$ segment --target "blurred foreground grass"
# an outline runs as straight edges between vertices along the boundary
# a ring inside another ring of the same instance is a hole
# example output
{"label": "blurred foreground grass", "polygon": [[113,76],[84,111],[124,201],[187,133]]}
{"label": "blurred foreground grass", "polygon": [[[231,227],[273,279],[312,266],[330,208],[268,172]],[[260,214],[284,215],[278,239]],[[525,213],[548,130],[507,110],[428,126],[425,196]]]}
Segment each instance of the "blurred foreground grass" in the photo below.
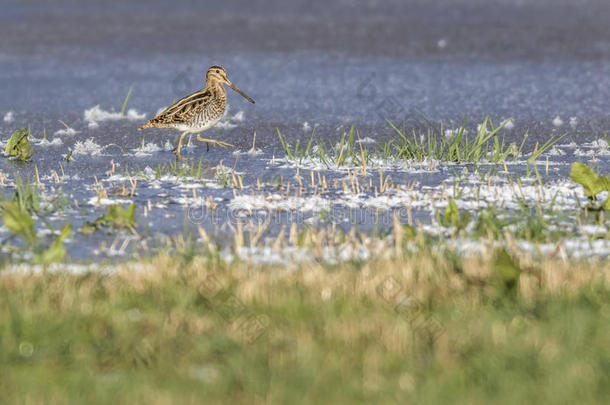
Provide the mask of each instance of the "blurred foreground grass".
{"label": "blurred foreground grass", "polygon": [[610,402],[610,263],[567,263],[553,260],[523,264],[516,286],[498,283],[498,274],[507,273],[490,255],[468,260],[430,254],[415,257],[376,259],[365,263],[330,266],[307,264],[289,269],[193,260],[185,261],[164,255],[146,261],[118,265],[112,274],[88,273],[2,274],[0,278],[0,403],[100,403],[194,404],[209,403],[492,403],[606,403]]}

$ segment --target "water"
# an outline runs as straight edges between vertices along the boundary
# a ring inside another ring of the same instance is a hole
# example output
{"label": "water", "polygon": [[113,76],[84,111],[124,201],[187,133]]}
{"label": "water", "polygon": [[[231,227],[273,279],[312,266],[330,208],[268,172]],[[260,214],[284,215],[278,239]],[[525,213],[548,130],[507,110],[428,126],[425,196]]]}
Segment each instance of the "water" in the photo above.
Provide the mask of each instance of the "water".
{"label": "water", "polygon": [[[421,115],[452,128],[467,118],[471,134],[487,115],[497,124],[511,117],[515,127],[501,132],[508,142],[519,142],[528,131],[528,150],[552,137],[567,134],[560,144],[575,143],[578,147],[559,147],[566,154],[550,157],[549,171],[542,157],[540,169],[544,181],[560,184],[566,195],[577,190],[566,180],[570,162],[581,160],[607,174],[610,165],[606,146],[590,143],[610,128],[610,34],[607,29],[610,6],[604,1],[521,1],[495,0],[358,2],[273,1],[260,8],[248,2],[158,2],[115,4],[107,1],[3,2],[0,17],[0,138],[5,144],[12,131],[29,125],[35,139],[33,163],[25,164],[3,159],[0,168],[9,177],[2,191],[7,197],[14,192],[14,177],[32,179],[38,169],[47,196],[65,200],[71,207],[49,215],[48,221],[57,227],[70,219],[75,229],[103,214],[106,202],[137,203],[139,239],[111,231],[73,237],[67,248],[74,259],[152,251],[166,239],[201,225],[223,243],[231,244],[234,223],[270,216],[242,195],[272,195],[257,206],[276,213],[268,231],[271,236],[292,222],[320,227],[334,221],[347,230],[357,224],[359,229],[372,233],[390,224],[393,215],[411,205],[409,217],[429,224],[446,202],[443,184],[459,176],[472,183],[473,166],[438,165],[434,167],[379,163],[396,184],[417,183],[415,195],[396,192],[383,201],[374,194],[381,186],[377,166],[358,181],[374,185],[370,191],[347,193],[341,184],[324,191],[311,187],[279,208],[287,180],[296,190],[296,165],[280,161],[285,156],[276,132],[278,128],[290,143],[307,142],[314,128],[317,138],[332,146],[352,124],[379,145],[394,134],[385,119],[413,128],[427,127]],[[164,174],[156,181],[156,167],[174,162],[170,144],[179,133],[156,129],[139,132],[137,127],[161,108],[202,86],[206,68],[221,63],[234,83],[257,101],[254,106],[229,89],[230,110],[222,126],[205,133],[235,145],[234,149],[207,148],[196,142],[183,153],[202,160],[202,182]],[[118,113],[130,87],[134,88],[127,105],[131,118],[87,120],[84,112],[98,105],[98,111]],[[304,182],[311,184],[309,168],[325,176],[328,183],[350,177],[344,169],[306,165],[299,170]],[[222,174],[230,169],[241,175],[245,191],[223,186]],[[126,168],[132,176],[140,172],[135,195],[120,196],[132,187]],[[96,180],[107,192],[109,201],[97,201]],[[509,166],[510,173],[526,174],[525,164]],[[565,200],[565,209],[578,209],[577,199]],[[197,211],[211,199],[216,210]],[[249,155],[255,131],[258,153]],[[75,134],[56,132],[66,129],[60,120],[75,130]],[[44,128],[51,145],[40,143]],[[473,209],[468,196],[458,202]],[[499,181],[507,177],[499,166]],[[257,190],[257,180],[263,183],[262,191]],[[73,150],[69,163],[63,159]]]}

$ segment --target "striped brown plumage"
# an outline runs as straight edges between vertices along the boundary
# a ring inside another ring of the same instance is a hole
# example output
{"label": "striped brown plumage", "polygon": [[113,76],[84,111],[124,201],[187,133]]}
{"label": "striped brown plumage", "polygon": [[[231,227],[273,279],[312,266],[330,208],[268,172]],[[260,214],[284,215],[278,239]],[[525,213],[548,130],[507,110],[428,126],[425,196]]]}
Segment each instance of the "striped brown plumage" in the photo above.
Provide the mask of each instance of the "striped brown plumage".
{"label": "striped brown plumage", "polygon": [[[184,136],[189,133],[200,133],[213,126],[221,119],[226,110],[226,92],[223,85],[227,84],[251,102],[255,101],[246,95],[228,80],[225,69],[216,65],[209,68],[206,75],[206,87],[179,100],[150,120],[145,124],[139,127],[139,130],[152,127],[177,129],[183,131],[174,150],[177,157],[181,158],[180,151]],[[233,146],[221,141],[202,138],[198,135],[198,140],[223,146]]]}

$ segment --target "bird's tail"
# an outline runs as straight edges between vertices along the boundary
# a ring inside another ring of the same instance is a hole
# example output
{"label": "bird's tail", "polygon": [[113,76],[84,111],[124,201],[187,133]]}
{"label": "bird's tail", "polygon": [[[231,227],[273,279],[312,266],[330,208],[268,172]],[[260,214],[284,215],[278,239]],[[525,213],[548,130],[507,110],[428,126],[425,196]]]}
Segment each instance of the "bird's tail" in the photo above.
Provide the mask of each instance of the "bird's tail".
{"label": "bird's tail", "polygon": [[150,122],[148,123],[147,123],[139,127],[138,130],[141,130],[147,128],[153,127],[153,126]]}

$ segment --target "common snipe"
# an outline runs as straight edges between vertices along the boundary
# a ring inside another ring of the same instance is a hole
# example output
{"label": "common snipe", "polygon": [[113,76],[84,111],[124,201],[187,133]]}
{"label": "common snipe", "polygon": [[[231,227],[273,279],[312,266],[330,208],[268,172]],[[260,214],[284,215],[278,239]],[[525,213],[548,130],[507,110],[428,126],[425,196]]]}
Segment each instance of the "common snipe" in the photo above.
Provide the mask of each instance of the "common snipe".
{"label": "common snipe", "polygon": [[139,129],[152,127],[177,129],[183,131],[174,149],[177,158],[182,158],[180,152],[184,135],[197,133],[197,140],[226,147],[231,145],[225,142],[201,137],[199,134],[215,125],[224,115],[226,108],[226,92],[223,85],[226,84],[253,104],[255,102],[228,79],[226,70],[220,66],[212,66],[207,70],[205,88],[189,95],[179,100],[143,125]]}

